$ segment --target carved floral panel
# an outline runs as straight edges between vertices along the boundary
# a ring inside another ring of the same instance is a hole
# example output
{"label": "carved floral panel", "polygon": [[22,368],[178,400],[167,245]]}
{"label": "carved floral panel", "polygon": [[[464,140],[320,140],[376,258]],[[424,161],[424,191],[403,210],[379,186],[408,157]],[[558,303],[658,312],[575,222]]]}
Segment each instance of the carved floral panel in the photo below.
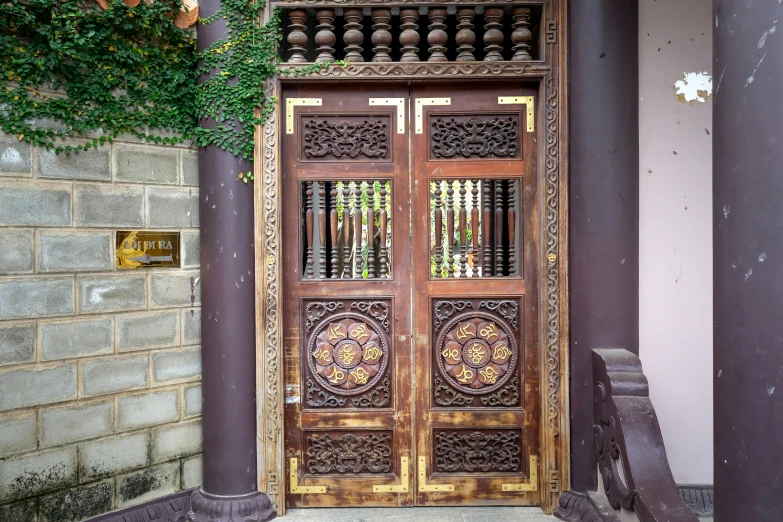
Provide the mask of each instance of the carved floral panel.
{"label": "carved floral panel", "polygon": [[520,319],[520,300],[514,299],[433,300],[433,355],[434,359],[433,400],[436,407],[517,407],[521,405],[521,383],[520,362],[522,357]]}
{"label": "carved floral panel", "polygon": [[364,300],[347,299],[343,300],[307,300],[303,302],[305,353],[305,408],[382,408],[391,406],[391,345],[390,316],[392,305],[391,299]]}
{"label": "carved floral panel", "polygon": [[390,136],[392,127],[390,115],[351,116],[311,115],[302,115],[300,143],[300,161],[391,161],[391,145]]}
{"label": "carved floral panel", "polygon": [[452,473],[465,472],[473,473],[478,472],[486,473],[497,472],[517,472],[521,470],[522,441],[520,430],[434,430],[433,439],[435,470],[439,472],[448,472]]}
{"label": "carved floral panel", "polygon": [[350,432],[306,433],[305,469],[308,474],[349,474],[372,473],[388,473],[393,471],[392,454],[392,431],[379,431],[377,432]]}
{"label": "carved floral panel", "polygon": [[505,158],[519,158],[521,148],[520,123],[519,114],[499,115],[439,116],[430,116],[430,149],[431,159]]}

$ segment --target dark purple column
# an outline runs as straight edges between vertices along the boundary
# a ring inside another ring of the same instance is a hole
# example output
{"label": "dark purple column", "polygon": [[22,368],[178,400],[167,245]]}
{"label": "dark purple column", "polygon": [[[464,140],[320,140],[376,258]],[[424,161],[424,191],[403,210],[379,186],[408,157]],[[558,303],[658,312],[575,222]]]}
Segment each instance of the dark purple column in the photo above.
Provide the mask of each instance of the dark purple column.
{"label": "dark purple column", "polygon": [[778,1],[751,2],[732,0],[714,1],[714,124],[713,141],[714,352],[715,522],[751,521],[776,522],[783,520],[783,305],[783,24],[783,8]]}
{"label": "dark purple column", "polygon": [[638,8],[636,0],[572,0],[569,7],[570,61],[569,91],[570,123],[569,129],[570,237],[570,296],[571,412],[572,490],[583,493],[597,488],[596,464],[593,441],[593,387],[591,350],[598,348],[623,348],[638,354],[638,237],[639,230],[638,167]]}
{"label": "dark purple column", "polygon": [[[274,518],[275,514],[266,495],[257,491],[255,340],[254,216],[253,187],[236,181],[238,173],[252,170],[251,164],[215,146],[199,149],[200,192],[199,197],[202,331],[203,449],[203,487],[192,494],[190,522],[260,522]],[[214,42],[226,38],[226,24],[222,19],[212,24],[198,26],[198,47],[201,51]],[[220,5],[218,0],[201,0],[200,7],[201,17],[207,17],[216,12]]]}

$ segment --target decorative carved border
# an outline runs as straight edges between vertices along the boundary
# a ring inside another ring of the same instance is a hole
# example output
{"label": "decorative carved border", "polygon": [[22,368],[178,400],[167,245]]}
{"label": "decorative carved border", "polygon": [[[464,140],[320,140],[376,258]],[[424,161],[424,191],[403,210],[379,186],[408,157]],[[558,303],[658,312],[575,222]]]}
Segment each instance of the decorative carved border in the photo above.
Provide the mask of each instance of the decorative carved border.
{"label": "decorative carved border", "polygon": [[[405,80],[428,78],[458,78],[462,77],[485,78],[539,78],[550,73],[552,68],[548,63],[542,62],[459,62],[437,63],[424,62],[406,63],[369,63],[351,64],[346,67],[334,65],[307,76],[296,77],[296,81],[320,81],[339,78],[372,79],[392,77],[396,79]],[[282,77],[294,79],[295,71],[305,68],[308,64],[279,64],[277,69]]]}
{"label": "decorative carved border", "polygon": [[[539,175],[542,198],[539,202],[544,218],[539,277],[541,312],[539,319],[540,331],[542,389],[541,449],[542,509],[550,513],[555,510],[561,493],[570,489],[568,389],[565,371],[568,367],[567,216],[567,127],[566,38],[567,0],[540,0],[521,3],[543,6],[545,19],[543,25],[546,60],[542,62],[512,63],[426,63],[355,64],[346,68],[334,66],[309,76],[293,77],[292,70],[299,66],[279,65],[280,77],[269,80],[266,96],[280,98],[280,81],[323,82],[346,80],[427,80],[431,81],[488,78],[540,79],[538,108],[544,110],[543,129],[544,139],[539,142]],[[258,453],[259,491],[265,491],[281,516],[285,514],[285,489],[280,482],[285,473],[283,430],[283,379],[280,250],[280,155],[279,124],[281,117],[279,103],[265,125],[256,132],[255,190],[256,194],[257,381],[259,449]],[[367,0],[360,2],[345,0],[284,0],[267,6],[266,19],[275,6],[350,5],[408,5],[422,2],[410,0]],[[444,4],[509,5],[511,0],[484,1],[445,0]]]}
{"label": "decorative carved border", "polygon": [[[428,3],[421,0],[363,0],[359,1],[347,0],[277,0],[272,4],[276,7],[284,7],[291,8],[299,6],[310,7],[317,4],[319,6],[343,6],[347,5],[356,6],[384,6],[409,5],[414,4],[418,6]],[[438,1],[436,5],[460,5],[462,4],[471,6],[478,5],[494,5],[503,6],[512,4],[516,6],[539,6],[548,4],[547,0],[450,0]]]}

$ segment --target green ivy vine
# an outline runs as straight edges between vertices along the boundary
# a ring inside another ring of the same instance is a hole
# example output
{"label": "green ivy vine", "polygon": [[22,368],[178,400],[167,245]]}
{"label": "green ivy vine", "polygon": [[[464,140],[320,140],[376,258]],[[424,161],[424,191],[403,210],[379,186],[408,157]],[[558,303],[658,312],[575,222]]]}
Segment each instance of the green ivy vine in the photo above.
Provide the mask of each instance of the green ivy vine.
{"label": "green ivy vine", "polygon": [[[265,97],[265,81],[276,73],[277,45],[281,37],[279,10],[264,25],[259,23],[266,2],[250,0],[222,0],[220,10],[199,23],[210,24],[225,18],[228,36],[198,53],[192,31],[175,27],[171,16],[181,8],[181,0],[145,0],[135,7],[128,7],[119,0],[112,0],[104,11],[91,2],[71,0],[4,0],[0,7],[0,72],[4,85],[0,91],[1,131],[33,144],[68,153],[100,146],[126,133],[150,143],[176,144],[192,138],[198,146],[214,145],[250,161],[253,157],[254,126],[264,124],[278,100]],[[295,71],[298,76],[316,71],[329,64],[313,64]],[[88,138],[81,146],[60,142],[65,138]],[[252,173],[239,176],[244,181],[252,180]]]}
{"label": "green ivy vine", "polygon": [[[3,115],[0,129],[25,141],[61,152],[85,150],[105,144],[122,134],[130,134],[147,141],[158,143],[179,143],[192,136],[198,108],[193,103],[197,71],[193,66],[196,54],[195,42],[188,31],[175,27],[170,14],[181,6],[180,0],[158,0],[131,8],[115,0],[103,11],[95,5],[69,0],[11,0],[0,3],[0,59],[3,87],[0,92]],[[59,140],[70,137],[88,137],[83,145],[74,147]]]}

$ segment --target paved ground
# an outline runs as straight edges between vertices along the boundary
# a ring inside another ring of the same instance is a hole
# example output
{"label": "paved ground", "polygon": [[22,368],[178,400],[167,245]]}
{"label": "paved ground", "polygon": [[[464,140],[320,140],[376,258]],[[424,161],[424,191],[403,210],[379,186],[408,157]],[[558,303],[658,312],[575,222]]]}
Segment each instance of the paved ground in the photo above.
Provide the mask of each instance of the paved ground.
{"label": "paved ground", "polygon": [[341,508],[295,509],[289,510],[283,519],[287,522],[373,522],[377,521],[388,522],[526,522],[552,522],[557,520],[553,517],[543,514],[539,508],[505,507],[472,507],[458,508],[454,507],[436,508],[420,507],[416,508]]}

